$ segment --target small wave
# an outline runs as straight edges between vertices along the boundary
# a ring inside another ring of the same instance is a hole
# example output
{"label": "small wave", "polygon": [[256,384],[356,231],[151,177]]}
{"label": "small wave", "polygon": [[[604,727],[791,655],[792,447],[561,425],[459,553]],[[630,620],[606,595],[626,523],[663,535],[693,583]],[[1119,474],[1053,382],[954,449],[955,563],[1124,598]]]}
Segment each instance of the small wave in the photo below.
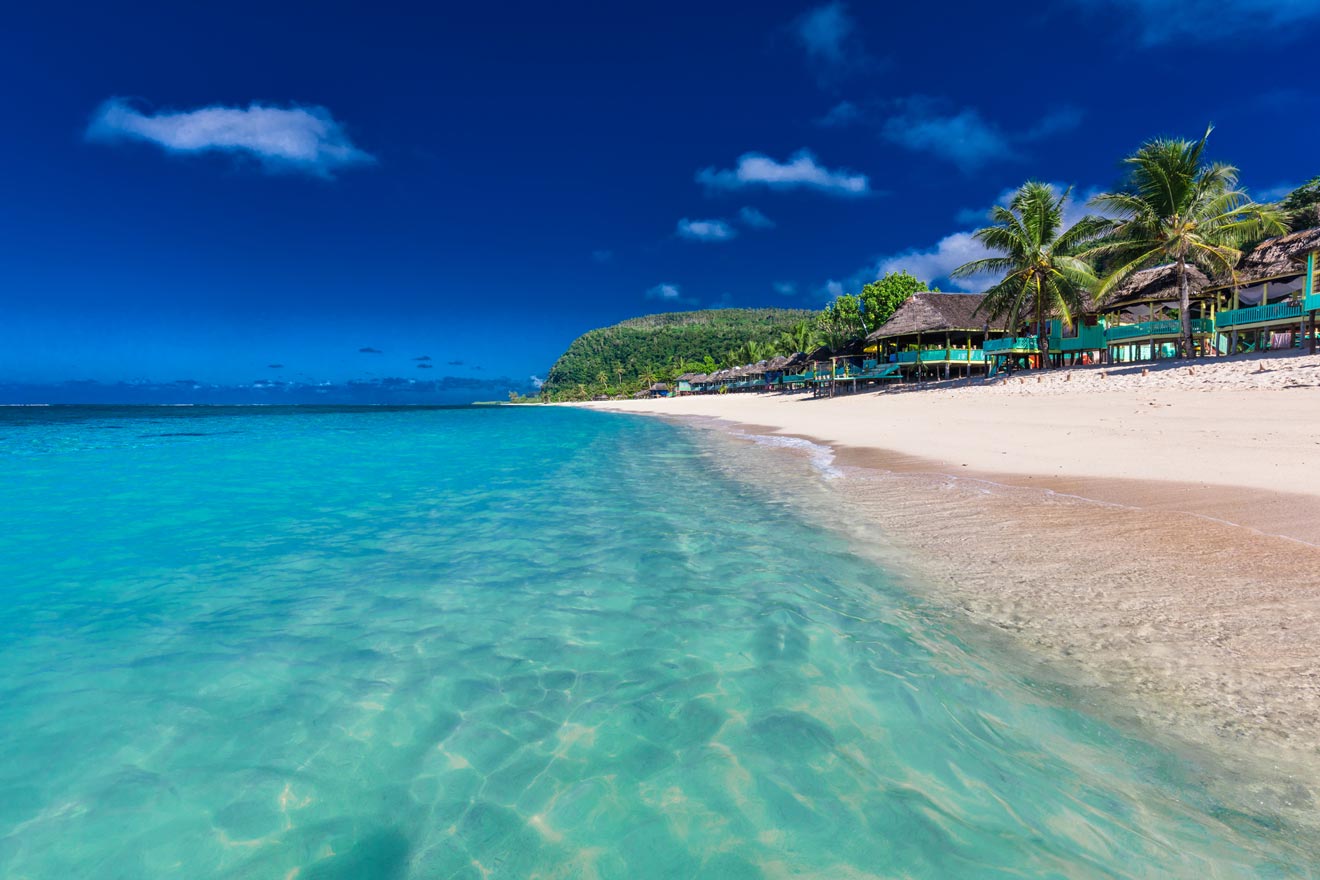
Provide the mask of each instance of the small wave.
{"label": "small wave", "polygon": [[785,436],[750,434],[735,431],[735,436],[741,437],[763,446],[797,449],[806,452],[811,465],[826,479],[835,479],[843,476],[843,472],[834,466],[835,454],[832,448],[800,438]]}
{"label": "small wave", "polygon": [[156,433],[139,435],[141,438],[164,437],[194,437],[213,436],[219,433],[234,433],[232,432],[166,432],[162,433]]}

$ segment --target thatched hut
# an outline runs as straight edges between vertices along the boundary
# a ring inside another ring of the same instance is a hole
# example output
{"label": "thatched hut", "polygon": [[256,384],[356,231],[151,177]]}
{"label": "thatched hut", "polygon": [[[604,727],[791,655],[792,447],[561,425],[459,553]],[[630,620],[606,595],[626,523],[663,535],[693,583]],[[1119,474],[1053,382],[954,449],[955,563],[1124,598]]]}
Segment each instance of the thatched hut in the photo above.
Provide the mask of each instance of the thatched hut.
{"label": "thatched hut", "polygon": [[[1228,352],[1292,347],[1299,339],[1315,339],[1314,317],[1320,301],[1316,296],[1316,276],[1320,250],[1320,228],[1312,228],[1265,240],[1244,255],[1232,273],[1216,279],[1207,292],[1214,297],[1218,308],[1217,325],[1220,331],[1230,335],[1226,344]],[[1245,330],[1249,341],[1242,339]]]}
{"label": "thatched hut", "polygon": [[973,370],[984,369],[987,363],[983,347],[991,332],[1003,329],[1004,320],[991,321],[981,310],[984,295],[928,292],[918,292],[900,305],[887,322],[866,337],[866,345],[877,354],[877,359],[893,364],[915,376],[931,371],[941,372],[947,377],[952,375],[955,367],[962,367],[961,373],[969,376]]}
{"label": "thatched hut", "polygon": [[1263,241],[1244,255],[1233,272],[1216,279],[1209,289],[1223,295],[1222,304],[1229,308],[1241,308],[1272,303],[1287,299],[1305,288],[1307,255],[1320,251],[1320,227],[1301,231]]}
{"label": "thatched hut", "polygon": [[[1165,264],[1132,273],[1104,297],[1099,306],[1107,324],[1105,343],[1110,361],[1120,363],[1176,356],[1179,341],[1183,334],[1180,313],[1180,283],[1176,264]],[[1194,342],[1203,352],[1214,349],[1214,295],[1208,292],[1211,281],[1200,268],[1189,264],[1186,268],[1190,304],[1190,316]]]}
{"label": "thatched hut", "polygon": [[[1151,307],[1167,307],[1170,302],[1175,309],[1180,299],[1179,283],[1176,264],[1167,264],[1133,272],[1103,298],[1099,309],[1104,312],[1123,313],[1131,316],[1132,320],[1148,320]],[[1204,300],[1211,281],[1202,270],[1192,264],[1186,267],[1190,294],[1193,302]]]}

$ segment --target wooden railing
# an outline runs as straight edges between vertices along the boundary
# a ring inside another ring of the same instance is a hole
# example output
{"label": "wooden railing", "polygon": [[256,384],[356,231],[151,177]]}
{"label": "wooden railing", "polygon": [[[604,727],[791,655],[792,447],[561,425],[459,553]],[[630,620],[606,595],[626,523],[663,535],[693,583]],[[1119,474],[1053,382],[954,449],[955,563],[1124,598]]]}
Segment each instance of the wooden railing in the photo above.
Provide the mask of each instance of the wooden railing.
{"label": "wooden railing", "polygon": [[[1178,336],[1181,332],[1181,324],[1179,320],[1160,320],[1121,325],[1110,327],[1105,333],[1106,341],[1109,345],[1122,340]],[[1194,334],[1214,333],[1215,322],[1208,319],[1192,319],[1192,330]]]}
{"label": "wooden railing", "polygon": [[1038,351],[1039,341],[1037,337],[1004,337],[1004,338],[988,340],[982,346],[985,353],[1024,352],[1033,353]]}
{"label": "wooden railing", "polygon": [[1286,303],[1274,304],[1220,311],[1217,317],[1217,325],[1221,329],[1250,324],[1300,319],[1303,313],[1300,305],[1293,305]]}
{"label": "wooden railing", "polygon": [[985,355],[983,349],[973,349],[969,351],[965,349],[951,348],[947,349],[929,349],[918,351],[901,352],[892,356],[891,363],[908,364],[915,364],[919,359],[922,364],[935,363],[979,363],[984,361]]}

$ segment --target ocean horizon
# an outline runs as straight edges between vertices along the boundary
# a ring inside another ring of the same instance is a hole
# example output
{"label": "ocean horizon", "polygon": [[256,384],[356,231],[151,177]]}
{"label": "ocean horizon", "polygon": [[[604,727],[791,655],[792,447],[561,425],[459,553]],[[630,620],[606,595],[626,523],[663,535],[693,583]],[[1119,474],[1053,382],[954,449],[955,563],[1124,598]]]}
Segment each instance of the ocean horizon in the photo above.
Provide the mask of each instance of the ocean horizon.
{"label": "ocean horizon", "polygon": [[714,438],[661,420],[556,407],[466,406],[23,406],[0,408],[0,585],[0,876],[18,878],[148,878],[717,877],[1310,877],[1320,871],[1315,848],[1269,811],[1224,801],[1209,784],[1216,764],[1110,724],[1083,691],[1056,687],[1010,657],[987,651],[832,521],[828,460]]}

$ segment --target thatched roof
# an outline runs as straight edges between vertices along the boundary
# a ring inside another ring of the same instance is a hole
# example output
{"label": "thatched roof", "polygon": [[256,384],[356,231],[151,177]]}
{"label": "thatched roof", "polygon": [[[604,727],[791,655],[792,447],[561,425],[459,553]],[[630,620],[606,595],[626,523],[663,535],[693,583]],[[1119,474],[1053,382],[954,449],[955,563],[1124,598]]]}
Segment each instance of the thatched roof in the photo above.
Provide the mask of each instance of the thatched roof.
{"label": "thatched roof", "polygon": [[[1106,296],[1100,306],[1106,310],[1124,304],[1152,300],[1170,300],[1179,298],[1179,289],[1175,264],[1167,264],[1132,273]],[[1194,297],[1211,283],[1205,273],[1195,266],[1187,266],[1190,291]]]}
{"label": "thatched roof", "polygon": [[[1298,262],[1303,260],[1308,252],[1320,250],[1320,228],[1311,228],[1263,241],[1243,256],[1236,268],[1237,284],[1244,285],[1271,278],[1292,275],[1301,271]],[[1233,286],[1234,280],[1230,277],[1215,278],[1214,286],[1218,288]]]}
{"label": "thatched roof", "polygon": [[[964,331],[983,330],[989,316],[976,312],[984,297],[980,294],[963,294],[920,292],[914,294],[899,307],[885,324],[866,337],[868,342],[919,333],[957,330]],[[1001,322],[990,322],[996,325],[993,329],[1002,329]]]}
{"label": "thatched roof", "polygon": [[650,389],[652,391],[668,391],[669,387],[667,383],[659,382],[651,384]]}

